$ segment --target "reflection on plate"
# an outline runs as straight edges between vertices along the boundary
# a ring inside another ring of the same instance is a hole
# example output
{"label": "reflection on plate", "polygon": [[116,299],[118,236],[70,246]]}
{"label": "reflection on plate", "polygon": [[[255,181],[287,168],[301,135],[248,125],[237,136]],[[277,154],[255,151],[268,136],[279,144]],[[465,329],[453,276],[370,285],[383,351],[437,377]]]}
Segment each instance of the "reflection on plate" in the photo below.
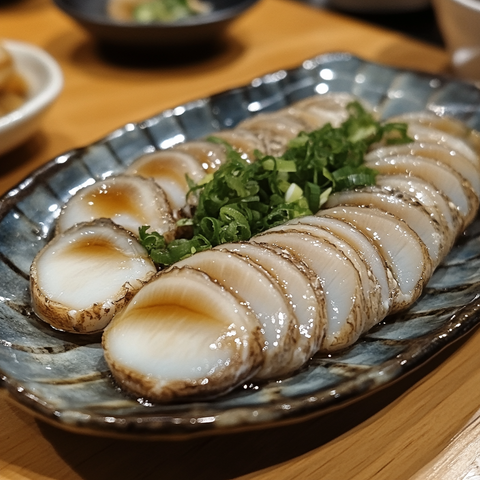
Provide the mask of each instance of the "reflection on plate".
{"label": "reflection on plate", "polygon": [[338,91],[350,92],[377,106],[382,117],[426,109],[455,116],[480,130],[480,91],[473,85],[370,63],[347,54],[329,54],[305,61],[301,67],[287,71],[279,71],[254,80],[249,85],[180,106],[137,124],[129,124],[96,143],[56,158],[2,198],[0,204],[0,379],[12,398],[42,418],[66,429],[116,436],[167,437],[214,433],[249,428],[257,428],[327,412],[393,381],[428,359],[435,353],[476,326],[480,317],[480,221],[474,223],[432,278],[422,298],[407,312],[383,322],[349,350],[324,358],[317,356],[300,372],[287,380],[260,385],[246,385],[215,401],[161,406],[126,397],[111,381],[98,338],[82,337],[55,332],[37,321],[30,308],[28,274],[31,261],[47,240],[60,208],[81,186],[120,172],[142,153],[169,146],[182,140],[190,140],[230,126],[259,111],[274,110],[317,92]]}

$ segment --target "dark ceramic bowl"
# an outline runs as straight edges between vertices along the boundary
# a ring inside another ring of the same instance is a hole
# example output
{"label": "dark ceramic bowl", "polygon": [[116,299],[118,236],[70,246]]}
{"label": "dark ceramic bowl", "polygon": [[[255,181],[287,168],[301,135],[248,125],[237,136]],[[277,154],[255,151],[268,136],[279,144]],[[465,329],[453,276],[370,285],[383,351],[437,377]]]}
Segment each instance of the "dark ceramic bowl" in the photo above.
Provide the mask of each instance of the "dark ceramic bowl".
{"label": "dark ceramic bowl", "polygon": [[183,47],[191,45],[205,44],[211,42],[220,36],[229,23],[255,4],[259,0],[208,0],[212,7],[211,13],[191,17],[171,23],[156,22],[149,24],[143,24],[136,22],[122,22],[112,19],[107,13],[107,0],[53,0],[57,7],[73,18],[102,43],[113,45],[120,45],[134,47]]}

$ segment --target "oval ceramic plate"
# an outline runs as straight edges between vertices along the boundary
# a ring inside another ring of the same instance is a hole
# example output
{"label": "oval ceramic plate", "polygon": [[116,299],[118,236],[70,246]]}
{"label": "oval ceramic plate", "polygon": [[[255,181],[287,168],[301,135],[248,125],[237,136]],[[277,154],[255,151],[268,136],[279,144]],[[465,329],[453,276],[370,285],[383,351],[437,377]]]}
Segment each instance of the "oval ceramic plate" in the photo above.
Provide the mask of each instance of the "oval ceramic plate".
{"label": "oval ceramic plate", "polygon": [[472,127],[480,129],[480,91],[473,85],[370,63],[346,54],[331,54],[305,61],[301,67],[287,71],[279,71],[254,80],[248,85],[166,111],[141,123],[127,125],[87,148],[72,151],[53,160],[3,197],[0,204],[0,379],[12,398],[43,419],[66,429],[115,436],[125,435],[146,438],[177,437],[262,427],[321,414],[340,407],[392,382],[430,358],[444,347],[477,326],[480,316],[480,221],[476,221],[433,276],[422,298],[407,312],[383,322],[349,350],[327,357],[317,356],[297,374],[286,380],[262,385],[248,384],[214,401],[163,406],[127,397],[113,383],[103,356],[99,337],[74,336],[57,332],[41,324],[32,313],[29,298],[29,267],[35,255],[47,241],[61,206],[82,186],[120,172],[141,154],[230,127],[256,112],[274,110],[307,96],[333,91],[352,92],[377,107],[382,117],[426,109],[459,117]]}

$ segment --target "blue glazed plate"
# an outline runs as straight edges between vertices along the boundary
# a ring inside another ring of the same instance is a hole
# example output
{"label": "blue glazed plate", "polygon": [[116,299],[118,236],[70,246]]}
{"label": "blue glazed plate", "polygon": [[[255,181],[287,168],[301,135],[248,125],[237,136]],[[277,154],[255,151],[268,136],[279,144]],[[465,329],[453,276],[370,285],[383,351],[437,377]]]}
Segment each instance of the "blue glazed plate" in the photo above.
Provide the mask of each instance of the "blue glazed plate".
{"label": "blue glazed plate", "polygon": [[0,385],[8,391],[10,397],[39,417],[64,429],[103,435],[148,438],[168,438],[217,433],[249,428],[259,428],[321,414],[336,409],[392,382],[427,360],[444,347],[476,327],[480,320],[480,221],[476,221],[433,276],[421,299],[407,312],[382,322],[349,350],[327,357],[317,356],[301,371],[287,380],[260,385],[248,384],[214,401],[162,406],[130,398],[117,388],[110,377],[100,344],[100,337],[76,336],[57,332],[39,322],[31,310],[29,294],[29,269],[34,256],[47,243],[61,206],[82,186],[120,172],[141,154],[185,140],[191,140],[237,124],[241,120],[260,111],[272,111],[310,95],[332,91],[352,92],[376,107],[383,118],[409,111],[429,110],[454,116],[480,131],[480,92],[475,86],[450,79],[391,68],[367,62],[347,54],[329,54],[305,61],[300,67],[286,71],[280,71],[255,79],[248,85],[180,106],[139,123],[126,125],[93,145],[58,156],[0,199]]}

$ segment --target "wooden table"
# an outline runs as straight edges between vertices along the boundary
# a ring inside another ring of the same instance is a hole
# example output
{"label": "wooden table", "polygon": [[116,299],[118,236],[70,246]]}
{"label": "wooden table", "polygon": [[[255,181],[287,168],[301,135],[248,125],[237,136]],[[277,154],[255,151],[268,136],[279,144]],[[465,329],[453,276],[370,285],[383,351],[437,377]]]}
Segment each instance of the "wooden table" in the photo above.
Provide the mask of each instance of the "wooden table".
{"label": "wooden table", "polygon": [[[5,398],[0,397],[0,479],[7,479],[207,479],[255,478],[262,479],[408,479],[433,459],[480,406],[480,331],[438,355],[428,364],[391,387],[330,415],[295,425],[261,431],[176,442],[141,442],[106,439],[68,433],[39,422]],[[297,66],[302,60],[323,52],[348,51],[367,59],[391,65],[433,72],[445,72],[449,63],[445,52],[394,33],[355,22],[345,17],[317,10],[291,0],[263,0],[229,28],[224,47],[215,55],[193,63],[157,67],[123,66],[103,58],[89,35],[46,0],[19,0],[0,3],[0,33],[6,38],[31,42],[43,48],[57,59],[65,75],[65,90],[43,121],[40,131],[24,145],[0,159],[0,193],[7,191],[31,171],[62,152],[94,141],[127,122],[147,118],[164,109],[241,84],[270,71]]]}

